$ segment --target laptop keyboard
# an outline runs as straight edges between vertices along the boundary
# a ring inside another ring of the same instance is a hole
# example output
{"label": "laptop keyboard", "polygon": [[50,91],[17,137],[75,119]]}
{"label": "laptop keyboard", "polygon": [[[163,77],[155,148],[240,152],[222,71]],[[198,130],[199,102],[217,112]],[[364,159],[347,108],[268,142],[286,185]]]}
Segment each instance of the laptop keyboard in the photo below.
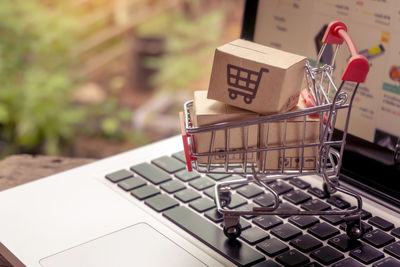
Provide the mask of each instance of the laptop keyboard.
{"label": "laptop keyboard", "polygon": [[[400,227],[396,228],[394,224],[367,211],[362,212],[362,222],[367,232],[359,241],[350,240],[345,233],[345,225],[342,215],[304,216],[282,216],[268,215],[252,216],[248,215],[240,218],[242,233],[237,241],[229,241],[223,233],[223,218],[217,211],[214,202],[214,186],[217,182],[241,178],[235,175],[219,174],[200,174],[195,171],[191,172],[186,171],[185,159],[182,151],[172,155],[157,158],[148,163],[142,163],[105,175],[106,179],[145,204],[235,264],[241,266],[313,266],[330,265],[335,267],[346,266],[362,266],[370,264],[375,267],[400,266]],[[280,195],[281,202],[278,209],[313,210],[348,209],[351,205],[337,195],[327,196],[321,188],[313,187],[302,178],[293,178],[285,181],[277,180],[269,185]],[[263,189],[254,184],[236,185],[232,191],[232,199],[228,206],[229,209],[249,210],[256,206],[272,206],[274,200],[271,194],[266,194]]]}

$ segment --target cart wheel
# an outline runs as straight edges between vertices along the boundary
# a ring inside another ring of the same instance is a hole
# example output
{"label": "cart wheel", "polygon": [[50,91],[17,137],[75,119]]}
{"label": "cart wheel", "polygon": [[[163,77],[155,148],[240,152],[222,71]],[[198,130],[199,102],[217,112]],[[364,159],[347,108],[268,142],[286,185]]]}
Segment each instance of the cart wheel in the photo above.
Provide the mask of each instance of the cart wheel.
{"label": "cart wheel", "polygon": [[226,237],[231,240],[235,240],[237,238],[241,235],[241,230],[242,232],[241,225],[239,224],[236,225],[225,228],[227,227],[224,226],[223,230]]}
{"label": "cart wheel", "polygon": [[245,98],[244,96],[244,101],[246,104],[250,104],[252,102],[252,98],[248,96],[246,96]]}
{"label": "cart wheel", "polygon": [[349,238],[353,240],[359,239],[360,238],[364,235],[365,231],[365,229],[363,225],[358,221],[351,221],[347,223],[346,224],[346,232]]}
{"label": "cart wheel", "polygon": [[232,99],[236,99],[237,97],[237,93],[233,92],[229,92],[229,97]]}
{"label": "cart wheel", "polygon": [[220,192],[219,196],[220,200],[220,203],[222,207],[228,206],[231,201],[231,192],[229,191],[225,191],[227,192]]}

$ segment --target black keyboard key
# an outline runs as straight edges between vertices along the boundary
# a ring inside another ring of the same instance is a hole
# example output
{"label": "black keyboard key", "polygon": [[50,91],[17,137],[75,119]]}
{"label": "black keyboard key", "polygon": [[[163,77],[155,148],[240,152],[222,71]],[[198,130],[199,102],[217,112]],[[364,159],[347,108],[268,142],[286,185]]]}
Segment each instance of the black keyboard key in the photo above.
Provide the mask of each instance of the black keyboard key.
{"label": "black keyboard key", "polygon": [[[300,210],[296,207],[286,202],[284,202],[280,204],[276,210],[277,212],[282,211],[288,211],[289,213],[291,212],[298,211]],[[290,214],[285,214],[287,215],[279,215],[279,217],[283,218],[287,218],[291,216]]]}
{"label": "black keyboard key", "polygon": [[146,183],[142,178],[138,177],[132,177],[127,179],[126,179],[119,182],[118,185],[120,187],[126,191],[129,191],[142,186],[145,185],[146,185]]}
{"label": "black keyboard key", "polygon": [[[243,231],[252,227],[252,225],[247,221],[242,218],[240,218],[239,221],[240,227],[241,225],[241,230]],[[225,221],[223,221],[221,225],[221,227],[225,227],[224,226]]]}
{"label": "black keyboard key", "polygon": [[309,211],[323,211],[327,210],[331,208],[330,205],[329,205],[318,199],[312,199],[302,204],[301,207],[302,208]]}
{"label": "black keyboard key", "polygon": [[365,266],[355,260],[351,258],[347,258],[345,259],[340,261],[332,265],[332,267],[362,267]]}
{"label": "black keyboard key", "polygon": [[328,240],[328,244],[329,244],[343,252],[346,252],[354,249],[362,245],[362,244],[360,241],[352,239],[349,238],[347,234],[342,234]]}
{"label": "black keyboard key", "polygon": [[398,238],[400,238],[400,227],[396,228],[391,231],[391,234]]}
{"label": "black keyboard key", "polygon": [[282,264],[285,266],[291,266],[289,267],[296,266],[302,266],[307,263],[310,262],[310,259],[298,251],[294,249],[291,250],[286,252],[285,252],[279,255],[275,258],[277,262]]}
{"label": "black keyboard key", "polygon": [[373,264],[373,267],[400,267],[400,262],[391,257],[387,257]]}
{"label": "black keyboard key", "polygon": [[253,201],[259,205],[264,207],[268,207],[274,205],[275,201],[275,200],[274,196],[270,193],[266,194],[263,194],[259,196],[256,197]]}
{"label": "black keyboard key", "polygon": [[193,187],[197,190],[200,191],[211,187],[215,185],[215,182],[210,179],[206,177],[200,177],[200,178],[193,180],[190,183],[189,181],[189,185]]}
{"label": "black keyboard key", "polygon": [[[226,178],[222,179],[222,181],[235,181],[241,179],[243,179],[243,177],[236,175],[232,175],[234,176],[230,176]],[[231,184],[230,187],[232,189],[237,189],[243,186],[245,186],[245,184]]]}
{"label": "black keyboard key", "polygon": [[163,194],[159,194],[157,195],[152,197],[145,200],[145,204],[149,206],[158,212],[161,212],[179,205],[179,203],[174,199],[167,195]]}
{"label": "black keyboard key", "polygon": [[157,185],[167,181],[171,180],[171,178],[168,173],[167,173],[156,167],[147,163],[142,163],[131,167],[131,170],[134,171],[152,183]]}
{"label": "black keyboard key", "polygon": [[264,190],[258,186],[257,186],[253,184],[249,184],[245,186],[244,186],[237,190],[237,194],[238,193],[247,198],[252,198],[261,194],[265,191]]}
{"label": "black keyboard key", "polygon": [[160,193],[159,189],[155,187],[152,185],[147,185],[140,187],[131,191],[130,191],[132,196],[133,196],[140,200],[144,200],[145,199],[153,196]]}
{"label": "black keyboard key", "polygon": [[305,265],[301,266],[304,267],[321,267],[323,266],[316,262],[312,262],[310,263],[309,263]]}
{"label": "black keyboard key", "polygon": [[338,225],[344,222],[344,215],[321,215],[320,218],[328,222],[333,225]]}
{"label": "black keyboard key", "polygon": [[194,212],[183,206],[180,206],[175,208],[170,209],[163,213],[164,216],[192,235],[195,236],[208,246],[216,251],[237,265],[242,266],[252,265],[265,259],[265,256],[255,250],[246,244],[237,240],[234,242],[228,240],[225,236],[222,230],[209,221]]}
{"label": "black keyboard key", "polygon": [[350,251],[349,255],[359,261],[365,264],[369,264],[378,260],[384,257],[384,254],[380,251],[370,246],[370,245],[365,244],[355,249],[351,251]]}
{"label": "black keyboard key", "polygon": [[190,188],[186,188],[186,189],[179,191],[173,195],[176,197],[176,198],[185,203],[186,203],[201,197],[201,195],[196,191]]}
{"label": "black keyboard key", "polygon": [[310,254],[310,256],[321,263],[325,265],[328,265],[340,260],[344,258],[344,255],[338,251],[329,246],[325,246],[323,247],[318,249],[314,251]]}
{"label": "black keyboard key", "polygon": [[271,260],[266,260],[268,261],[265,261],[258,263],[257,264],[252,266],[253,267],[281,267],[281,265]]}
{"label": "black keyboard key", "polygon": [[182,151],[172,154],[173,157],[181,161],[186,164],[186,160],[185,153],[184,151]]}
{"label": "black keyboard key", "polygon": [[[258,205],[256,205],[253,203],[250,203],[246,204],[235,209],[235,210],[240,211],[244,211],[249,212],[247,211],[252,211],[254,207],[258,207]],[[244,215],[240,215],[247,219],[251,219],[257,216],[255,215],[251,215],[248,214]]]}
{"label": "black keyboard key", "polygon": [[323,240],[325,240],[336,235],[340,233],[340,231],[334,227],[324,222],[320,223],[318,223],[308,229],[308,232],[320,239]]}
{"label": "black keyboard key", "polygon": [[235,194],[232,194],[231,196],[231,200],[229,204],[226,206],[230,209],[234,209],[245,204],[247,204],[247,200],[239,195]]}
{"label": "black keyboard key", "polygon": [[371,218],[367,222],[374,226],[375,226],[385,231],[392,230],[390,229],[394,228],[394,224],[378,216],[375,216]]}
{"label": "black keyboard key", "polygon": [[203,212],[213,208],[215,207],[215,202],[207,198],[200,198],[195,200],[191,202],[190,202],[189,206],[199,212]]}
{"label": "black keyboard key", "polygon": [[306,253],[311,251],[322,246],[323,245],[322,242],[307,234],[303,235],[302,235],[291,240],[289,244],[303,252],[307,252]]}
{"label": "black keyboard key", "polygon": [[[368,219],[373,216],[372,215],[370,212],[369,212],[363,209],[361,209],[361,219],[364,220]],[[347,209],[351,210],[354,210],[356,207],[357,206],[353,206]]]}
{"label": "black keyboard key", "polygon": [[241,238],[248,243],[252,245],[253,245],[262,241],[268,238],[269,238],[269,234],[265,231],[257,227],[252,227],[246,230],[241,233]]}
{"label": "black keyboard key", "polygon": [[293,215],[287,220],[291,223],[302,229],[305,229],[319,222],[319,221],[320,220],[313,216],[299,215]]}
{"label": "black keyboard key", "polygon": [[284,241],[287,241],[298,236],[302,234],[302,231],[296,227],[293,226],[293,225],[286,223],[275,227],[270,230],[270,233],[274,235]]}
{"label": "black keyboard key", "polygon": [[384,252],[385,252],[399,259],[400,259],[400,241],[398,241],[396,242],[388,245],[384,248]]}
{"label": "black keyboard key", "polygon": [[373,216],[372,215],[371,213],[367,211],[362,209],[361,212],[361,219],[364,220],[368,219]]}
{"label": "black keyboard key", "polygon": [[264,253],[271,257],[272,257],[288,250],[289,250],[289,248],[286,244],[279,240],[275,238],[271,238],[273,239],[267,239],[261,242],[256,245],[256,248],[260,250]]}
{"label": "black keyboard key", "polygon": [[[219,181],[230,176],[231,176],[231,174],[223,173],[210,173],[206,175],[208,176],[216,181]],[[222,169],[216,169],[212,171],[219,172],[217,171],[225,172],[225,169],[221,168]],[[239,178],[238,176],[237,178]]]}
{"label": "black keyboard key", "polygon": [[220,212],[219,214],[218,210],[215,208],[210,210],[206,212],[205,213],[205,217],[206,217],[216,223],[219,223],[223,221],[223,216]]}
{"label": "black keyboard key", "polygon": [[276,216],[272,215],[262,215],[258,216],[252,220],[254,224],[258,225],[260,227],[265,230],[267,230],[272,228],[278,225],[283,223],[283,221]]}
{"label": "black keyboard key", "polygon": [[293,187],[286,183],[282,181],[275,181],[272,183],[268,185],[279,195],[289,192],[291,190],[293,190]]}
{"label": "black keyboard key", "polygon": [[394,237],[379,229],[376,229],[365,233],[361,239],[375,247],[380,248],[386,245],[395,241],[395,239]]}
{"label": "black keyboard key", "polygon": [[309,186],[310,188],[310,184],[299,178],[295,177],[296,178],[292,178],[289,182],[291,182],[289,183],[301,189],[303,189],[303,190],[308,188]]}
{"label": "black keyboard key", "polygon": [[331,204],[336,207],[340,209],[346,209],[350,207],[350,203],[337,196],[332,196],[327,199],[327,201],[330,205]]}
{"label": "black keyboard key", "polygon": [[167,182],[166,182],[161,185],[160,188],[167,192],[171,194],[183,189],[187,188],[186,187],[183,183],[178,180],[172,180]]}
{"label": "black keyboard key", "polygon": [[169,173],[174,173],[180,170],[181,170],[185,169],[186,165],[180,161],[174,158],[167,156],[163,156],[150,161],[155,165]]}
{"label": "black keyboard key", "polygon": [[211,187],[203,191],[205,195],[206,195],[212,199],[216,198],[215,197],[215,187]]}
{"label": "black keyboard key", "polygon": [[106,175],[105,177],[109,180],[114,183],[119,182],[123,180],[128,178],[133,177],[133,174],[130,172],[124,169]]}
{"label": "black keyboard key", "polygon": [[283,198],[296,205],[304,202],[311,199],[311,196],[307,194],[300,190],[293,190],[283,195]]}
{"label": "black keyboard key", "polygon": [[188,172],[187,170],[182,170],[175,174],[175,176],[179,179],[184,182],[187,182],[200,177],[200,174],[193,170],[192,172]]}
{"label": "black keyboard key", "polygon": [[240,218],[239,223],[241,227],[242,231],[248,229],[252,227],[251,223],[250,223],[242,218]]}
{"label": "black keyboard key", "polygon": [[307,190],[307,192],[319,198],[323,199],[328,197],[326,193],[322,190],[316,187],[312,187]]}
{"label": "black keyboard key", "polygon": [[[361,221],[361,223],[363,227],[365,232],[368,232],[372,230],[373,228],[372,226],[368,224],[363,221]],[[342,223],[340,226],[340,229],[344,231],[346,231],[347,226],[346,223]]]}

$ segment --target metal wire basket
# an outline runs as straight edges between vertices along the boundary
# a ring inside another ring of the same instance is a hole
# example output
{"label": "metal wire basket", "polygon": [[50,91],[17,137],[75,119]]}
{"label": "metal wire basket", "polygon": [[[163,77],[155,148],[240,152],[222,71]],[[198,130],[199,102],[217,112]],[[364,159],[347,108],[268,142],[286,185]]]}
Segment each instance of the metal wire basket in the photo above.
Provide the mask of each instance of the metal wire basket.
{"label": "metal wire basket", "polygon": [[[340,185],[338,176],[341,165],[352,106],[359,84],[365,80],[369,69],[368,59],[359,54],[352,40],[348,34],[346,24],[336,21],[329,25],[322,40],[323,44],[314,67],[307,61],[305,68],[305,75],[307,87],[303,92],[308,107],[304,109],[247,120],[231,122],[223,122],[207,126],[197,127],[193,126],[193,101],[185,102],[184,111],[180,113],[182,135],[188,170],[195,170],[201,173],[219,173],[236,174],[244,177],[236,180],[220,182],[215,185],[215,201],[218,211],[223,215],[224,223],[224,232],[229,239],[237,238],[241,233],[241,227],[239,223],[240,216],[249,215],[344,215],[344,219],[347,225],[346,232],[352,238],[360,238],[363,234],[363,228],[360,219],[362,204],[362,199],[357,193]],[[302,210],[290,210],[278,209],[280,201],[279,196],[270,185],[270,181],[305,175],[318,175],[323,179],[325,192],[330,193],[339,191],[355,198],[357,207],[347,210],[330,210],[324,211]],[[259,185],[274,196],[274,205],[266,207],[254,207],[250,210],[226,209],[226,205],[230,202],[233,185],[254,183]],[[351,54],[342,76],[342,80],[339,86],[336,85],[332,76],[336,55],[344,40]],[[252,72],[245,70],[247,74],[244,87],[249,88],[252,83],[253,92],[255,96],[261,74],[266,71],[262,69],[258,72]],[[323,54],[327,44],[337,44],[331,64],[319,66],[320,59]],[[196,136],[207,133],[210,137],[210,145],[208,152],[198,152],[196,144]],[[339,110],[346,114],[343,135],[339,138],[335,138],[333,134]],[[309,117],[318,117],[317,138],[309,138],[307,130]],[[230,138],[233,131],[240,131],[243,145],[240,149],[230,147]],[[251,127],[257,127],[259,133],[257,146],[249,146],[249,132]],[[279,125],[281,134],[279,143],[270,142],[271,129]],[[296,120],[298,128],[295,142],[289,138],[289,124]],[[223,148],[216,149],[216,135],[221,132],[225,137],[225,143]],[[234,66],[228,66],[228,85],[233,74],[230,72]],[[272,159],[278,159],[278,167],[270,167]],[[236,78],[240,76],[239,72],[244,70],[236,69],[234,74]],[[313,156],[314,161],[310,162],[309,150]],[[239,85],[238,80],[232,81],[232,85]],[[251,75],[255,75],[252,81],[249,81]],[[255,154],[258,161],[253,161]],[[247,96],[243,94],[245,101]]]}

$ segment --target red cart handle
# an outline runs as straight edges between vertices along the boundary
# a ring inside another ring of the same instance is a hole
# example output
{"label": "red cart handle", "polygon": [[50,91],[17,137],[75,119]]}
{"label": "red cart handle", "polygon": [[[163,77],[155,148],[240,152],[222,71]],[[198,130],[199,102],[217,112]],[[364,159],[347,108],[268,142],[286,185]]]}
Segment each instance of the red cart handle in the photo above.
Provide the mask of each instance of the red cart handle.
{"label": "red cart handle", "polygon": [[350,52],[351,56],[344,71],[342,75],[342,80],[347,81],[351,81],[360,83],[365,81],[367,75],[369,70],[369,64],[367,58],[364,56],[359,54],[357,49],[353,41],[347,32],[347,26],[342,22],[338,21],[334,21],[329,24],[327,29],[322,40],[323,43],[332,44],[341,44],[345,41]]}
{"label": "red cart handle", "polygon": [[190,136],[186,131],[185,122],[185,118],[183,112],[179,112],[180,125],[182,137],[183,144],[186,161],[187,169],[190,173],[192,171],[192,167],[191,160],[192,162],[192,157],[190,154],[188,139]]}

